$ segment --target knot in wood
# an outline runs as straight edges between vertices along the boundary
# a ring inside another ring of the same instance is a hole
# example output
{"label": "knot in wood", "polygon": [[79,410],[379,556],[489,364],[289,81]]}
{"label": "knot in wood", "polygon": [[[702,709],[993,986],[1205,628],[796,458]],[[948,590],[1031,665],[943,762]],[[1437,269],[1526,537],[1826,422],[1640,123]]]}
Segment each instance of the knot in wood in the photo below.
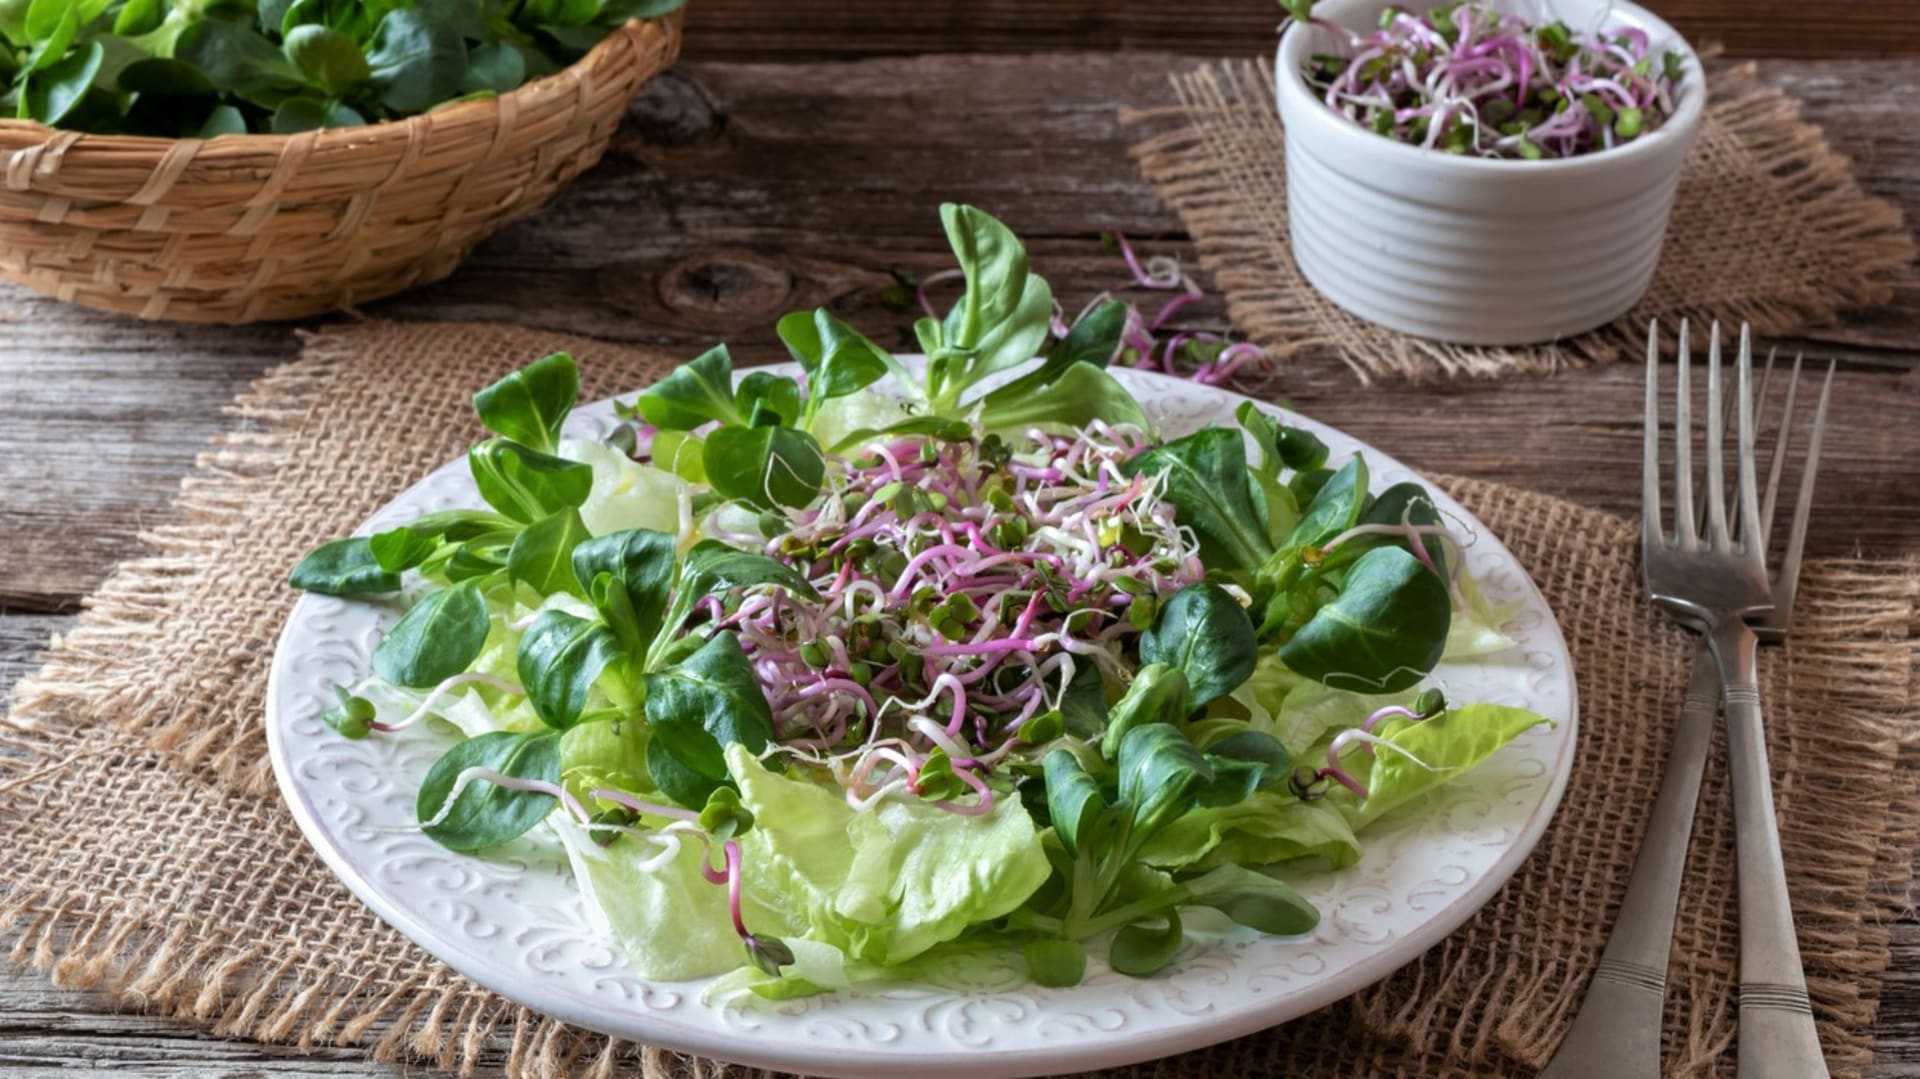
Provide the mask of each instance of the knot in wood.
{"label": "knot in wood", "polygon": [[791,306],[796,281],[792,272],[780,263],[752,252],[731,250],[704,254],[681,260],[665,270],[658,285],[662,305],[696,325],[730,326],[783,313]]}

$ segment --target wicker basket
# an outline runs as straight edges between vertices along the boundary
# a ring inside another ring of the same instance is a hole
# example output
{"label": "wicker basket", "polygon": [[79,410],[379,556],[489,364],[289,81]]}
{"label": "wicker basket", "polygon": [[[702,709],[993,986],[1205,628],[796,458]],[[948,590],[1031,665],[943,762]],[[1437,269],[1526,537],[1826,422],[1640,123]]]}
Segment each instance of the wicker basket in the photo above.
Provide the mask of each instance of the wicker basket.
{"label": "wicker basket", "polygon": [[400,292],[448,276],[475,244],[503,226],[542,207],[564,183],[597,162],[642,83],[672,62],[680,44],[680,12],[661,21],[627,24],[566,70],[494,99],[464,103],[402,121],[285,136],[223,136],[211,140],[89,135],[15,121],[0,122],[0,158],[6,170],[0,196],[0,274],[65,301],[152,319],[225,323],[298,318]]}

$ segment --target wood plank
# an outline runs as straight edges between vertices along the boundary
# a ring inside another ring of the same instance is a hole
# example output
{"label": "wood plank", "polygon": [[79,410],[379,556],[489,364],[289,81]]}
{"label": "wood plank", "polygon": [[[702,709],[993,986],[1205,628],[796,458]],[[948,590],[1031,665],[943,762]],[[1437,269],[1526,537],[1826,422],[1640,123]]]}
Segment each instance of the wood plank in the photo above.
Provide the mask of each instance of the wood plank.
{"label": "wood plank", "polygon": [[98,1079],[133,1075],[147,1079],[200,1079],[270,1075],[284,1079],[363,1079],[404,1076],[442,1077],[452,1072],[369,1063],[359,1050],[325,1047],[309,1051],[208,1036],[186,1023],[120,1009],[106,993],[65,991],[53,988],[38,973],[0,965],[0,1073],[14,1079]]}
{"label": "wood plank", "polygon": [[[1146,54],[882,59],[850,64],[693,63],[654,83],[603,166],[575,185],[549,212],[503,232],[449,282],[372,308],[379,316],[504,320],[692,351],[724,337],[752,362],[779,358],[771,318],[790,308],[824,302],[884,339],[904,345],[910,316],[880,303],[894,266],[925,273],[947,262],[932,208],[943,197],[975,201],[1002,214],[1032,242],[1036,263],[1074,304],[1120,279],[1114,258],[1098,245],[1099,230],[1118,226],[1156,251],[1189,254],[1178,220],[1144,186],[1128,161],[1114,108],[1165,101],[1165,74],[1192,59]],[[135,532],[161,518],[194,454],[229,423],[219,410],[254,375],[296,351],[289,328],[167,327],[78,311],[8,288],[0,296],[0,551],[0,694],[27,669],[49,635],[72,623],[68,613],[116,560],[138,550]],[[1638,373],[1630,367],[1585,370],[1549,380],[1358,390],[1339,366],[1319,360],[1282,371],[1270,392],[1420,465],[1534,487],[1626,514],[1635,510]],[[1814,354],[1844,356],[1819,506],[1829,525],[1816,534],[1817,550],[1920,550],[1920,428],[1911,422],[1920,399],[1920,293],[1809,336]],[[191,1074],[400,1075],[329,1050],[314,1057],[203,1036],[184,1025],[116,1011],[103,996],[50,991],[34,974],[0,973],[0,1074]],[[1920,220],[1920,131],[1910,121],[1920,62],[1767,62],[1765,76],[1807,100],[1807,113],[1858,161],[1861,180]],[[1920,922],[1899,924],[1874,1077],[1920,1076]],[[1003,0],[984,0],[978,19],[989,24]],[[1046,0],[1035,11],[1064,10],[1068,0]]]}
{"label": "wood plank", "polygon": [[[1072,303],[1121,280],[1116,260],[1096,242],[1101,229],[1119,228],[1163,251],[1186,252],[1179,223],[1133,171],[1115,107],[1166,101],[1165,74],[1195,61],[1163,54],[879,59],[849,64],[686,64],[649,88],[602,166],[573,186],[548,212],[496,236],[450,281],[370,308],[390,317],[496,319],[692,351],[725,338],[751,361],[781,357],[770,328],[778,313],[823,301],[885,341],[909,348],[911,315],[880,304],[892,267],[929,273],[949,261],[932,210],[941,198],[967,199],[1002,214],[1031,242],[1037,262]],[[218,410],[247,380],[296,349],[287,327],[169,327],[71,309],[8,287],[0,299],[0,484],[6,485],[0,539],[21,556],[0,561],[0,602],[18,609],[69,610],[165,508],[194,454],[228,423]],[[1280,378],[1276,389],[1428,466],[1535,484],[1619,509],[1606,477],[1558,467],[1553,451],[1619,449],[1619,430],[1596,434],[1594,415],[1629,420],[1636,406],[1618,376],[1578,372],[1564,381],[1356,393],[1339,367],[1303,363]],[[1920,63],[1767,63],[1767,76],[1808,99],[1808,114],[1859,160],[1862,182],[1920,217],[1920,130],[1904,120],[1920,81]],[[1841,350],[1853,361],[1840,396],[1881,417],[1911,398],[1912,341],[1920,340],[1920,294],[1813,335],[1815,354]],[[1504,402],[1536,411],[1520,427],[1532,456],[1493,454],[1449,433],[1418,453],[1397,443],[1400,419],[1411,409],[1436,422],[1435,393],[1520,421]],[[1861,534],[1878,546],[1914,535],[1900,501],[1913,493],[1905,472],[1833,468],[1826,488],[1834,498],[1865,497]],[[1911,425],[1850,428],[1834,459],[1877,469],[1912,458]]]}
{"label": "wood plank", "polygon": [[[1201,0],[1175,5],[1149,0],[932,0],[908,4],[893,0],[694,0],[689,15],[688,57],[706,60],[821,59],[922,52],[1148,49],[1243,55],[1271,52],[1280,15],[1276,4],[1259,0]],[[1920,54],[1920,34],[1913,26],[1911,6],[1902,0],[1850,0],[1846,3],[1811,4],[1786,0],[1666,0],[1652,6],[1692,42],[1723,41],[1734,56],[1873,57]]]}

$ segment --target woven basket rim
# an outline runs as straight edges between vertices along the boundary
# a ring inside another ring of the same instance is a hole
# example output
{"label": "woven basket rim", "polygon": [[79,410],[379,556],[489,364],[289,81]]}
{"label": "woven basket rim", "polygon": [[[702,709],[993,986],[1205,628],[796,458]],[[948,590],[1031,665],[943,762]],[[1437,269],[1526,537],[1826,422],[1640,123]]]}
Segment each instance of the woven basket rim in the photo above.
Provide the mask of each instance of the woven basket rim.
{"label": "woven basket rim", "polygon": [[162,136],[90,133],[52,127],[36,121],[0,117],[0,151],[18,150],[64,138],[72,147],[164,154],[173,146],[184,141],[202,141],[210,148],[229,148],[277,152],[295,139],[312,139],[317,145],[409,138],[408,128],[424,124],[439,125],[482,118],[498,112],[504,99],[530,100],[552,92],[573,93],[572,84],[582,73],[601,70],[639,53],[647,36],[679,34],[684,6],[656,19],[632,19],[616,28],[573,64],[546,76],[525,83],[506,94],[448,105],[399,120],[385,120],[370,124],[285,135],[263,133],[229,134],[202,140],[175,139]]}

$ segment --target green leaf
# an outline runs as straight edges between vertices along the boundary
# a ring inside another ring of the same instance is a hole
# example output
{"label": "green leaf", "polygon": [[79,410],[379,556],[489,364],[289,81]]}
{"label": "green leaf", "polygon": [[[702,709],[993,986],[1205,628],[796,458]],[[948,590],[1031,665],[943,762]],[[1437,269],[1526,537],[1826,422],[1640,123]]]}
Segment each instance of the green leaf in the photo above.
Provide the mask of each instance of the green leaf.
{"label": "green leaf", "polygon": [[1248,729],[1208,746],[1204,755],[1213,772],[1213,778],[1198,791],[1198,803],[1205,807],[1227,806],[1245,801],[1263,786],[1273,783],[1286,776],[1292,758],[1280,741],[1263,731]]}
{"label": "green leaf", "polygon": [[771,712],[753,669],[731,631],[716,633],[677,666],[646,675],[646,715],[654,733],[649,755],[663,751],[693,773],[718,782],[727,778],[724,749],[738,743],[757,755],[774,737]]}
{"label": "green leaf", "polygon": [[832,452],[842,454],[853,448],[878,439],[914,435],[922,435],[944,441],[962,441],[972,438],[975,433],[973,425],[965,421],[939,416],[924,415],[911,417],[883,427],[863,427],[848,432],[833,443]]}
{"label": "green leaf", "polygon": [[517,672],[537,713],[547,725],[561,730],[574,726],[585,709],[592,688],[611,662],[620,656],[619,642],[605,625],[558,610],[546,610],[538,616],[520,640],[517,656]]}
{"label": "green leaf", "polygon": [[806,432],[787,427],[720,427],[706,437],[703,452],[703,465],[712,489],[729,499],[738,499],[761,508],[780,506],[799,508],[810,504],[818,494],[825,475],[825,459],[817,442]]}
{"label": "green leaf", "polygon": [[428,688],[467,670],[484,646],[491,625],[488,612],[478,587],[471,582],[464,582],[431,594],[414,606],[381,641],[373,656],[376,674],[388,681],[406,688]]}
{"label": "green leaf", "polygon": [[639,395],[634,406],[647,422],[663,430],[690,431],[708,422],[735,424],[743,422],[734,405],[730,358],[726,346],[720,345],[678,367],[666,377]]}
{"label": "green leaf", "polygon": [[[440,814],[461,772],[476,766],[515,778],[555,783],[559,781],[559,737],[551,732],[520,733],[492,732],[458,743],[437,760],[421,784],[416,805],[417,818],[424,824]],[[438,823],[424,828],[425,834],[452,850],[471,851],[497,845],[521,835],[544,819],[557,801],[551,794],[511,790],[477,779],[469,783],[454,800],[452,810]]]}
{"label": "green leaf", "polygon": [[984,431],[1019,431],[1036,424],[1083,427],[1096,420],[1148,429],[1152,424],[1134,397],[1107,371],[1090,363],[1076,363],[1066,368],[1057,378],[1043,386],[1027,384],[1023,377],[982,397],[979,421]]}
{"label": "green leaf", "polygon": [[81,46],[75,51],[29,75],[26,93],[33,118],[49,125],[56,125],[68,117],[87,96],[101,67],[105,52],[99,41],[92,41]]}
{"label": "green leaf", "polygon": [[1062,371],[1076,363],[1085,363],[1102,368],[1107,367],[1118,353],[1121,346],[1127,319],[1127,303],[1115,300],[1106,303],[1086,313],[1071,326],[1067,335],[1053,345],[1047,353],[1046,365]]}
{"label": "green leaf", "polygon": [[1157,913],[1153,918],[1122,927],[1114,935],[1108,960],[1115,971],[1135,977],[1146,977],[1158,972],[1172,962],[1184,940],[1182,923],[1176,911],[1169,909]]}
{"label": "green leaf", "polygon": [[1111,709],[1100,743],[1101,755],[1109,761],[1118,761],[1122,742],[1134,728],[1147,724],[1174,724],[1184,719],[1190,710],[1190,688],[1186,676],[1179,670],[1162,663],[1149,663],[1136,672],[1127,690]]}
{"label": "green leaf", "polygon": [[[1380,493],[1367,508],[1361,519],[1361,524],[1382,524],[1399,528],[1403,523],[1418,527],[1438,526],[1443,523],[1430,493],[1419,483],[1403,482],[1392,486]],[[1343,556],[1351,546],[1355,556],[1374,546],[1389,544],[1410,548],[1403,538],[1384,536],[1359,536],[1342,543],[1338,551]],[[1444,541],[1436,537],[1422,537],[1423,546],[1439,573],[1444,577],[1448,572],[1449,556]]]}
{"label": "green leaf", "polygon": [[249,26],[233,22],[207,20],[190,24],[181,32],[174,49],[174,57],[194,66],[215,86],[262,107],[273,108],[301,86],[301,75],[271,42]]}
{"label": "green leaf", "polygon": [[488,91],[496,93],[507,93],[527,82],[528,65],[521,45],[507,41],[489,41],[472,47],[469,52],[469,64],[462,88],[465,92]]}
{"label": "green leaf", "polygon": [[1174,868],[1231,864],[1271,864],[1306,858],[1321,858],[1335,870],[1355,863],[1363,852],[1343,811],[1325,800],[1304,803],[1289,794],[1266,789],[1234,804],[1195,808],[1155,835],[1142,851],[1141,858],[1152,865]]}
{"label": "green leaf", "polygon": [[733,589],[762,584],[775,584],[802,598],[817,598],[817,594],[808,582],[790,567],[767,556],[735,548],[715,540],[702,540],[687,551],[668,611],[662,622],[663,638],[670,638],[676,635],[698,599]]}
{"label": "green leaf", "polygon": [[418,533],[404,527],[376,534],[367,540],[373,556],[381,569],[393,574],[419,566],[441,547],[439,537]]}
{"label": "green leaf", "polygon": [[561,738],[561,762],[563,779],[573,792],[584,801],[591,790],[607,787],[641,793],[652,788],[647,776],[645,752],[649,737],[647,725],[640,716],[576,723],[567,729]]}
{"label": "green leaf", "polygon": [[778,323],[777,332],[789,351],[808,374],[808,396],[805,415],[809,421],[825,401],[856,393],[877,381],[886,374],[893,362],[890,354],[822,307],[811,312],[797,311],[784,316]]}
{"label": "green leaf", "polygon": [[678,546],[674,535],[649,529],[631,529],[583,541],[572,553],[572,570],[575,578],[606,616],[606,592],[592,593],[596,580],[604,575],[622,598],[620,619],[626,626],[615,624],[614,628],[628,638],[622,642],[634,652],[644,651],[657,636],[674,585]]}
{"label": "green leaf", "polygon": [[1191,690],[1191,708],[1201,708],[1235,689],[1252,673],[1257,657],[1257,644],[1251,618],[1237,600],[1223,588],[1205,581],[1186,587],[1162,604],[1153,624],[1140,640],[1140,656],[1145,663],[1164,663],[1185,673]]}
{"label": "green leaf", "polygon": [[790,779],[769,771],[743,744],[728,749],[729,770],[756,824],[739,842],[757,896],[778,914],[796,923],[786,938],[797,946],[801,937],[842,950],[851,960],[894,966],[1018,909],[1048,879],[1049,865],[1033,822],[1017,798],[997,798],[991,811],[978,817],[956,814],[919,801],[884,800],[866,813],[850,809],[841,793],[804,778]]}
{"label": "green leaf", "polygon": [[651,19],[661,17],[685,5],[686,0],[606,0],[599,22],[617,25],[631,19]]}
{"label": "green leaf", "polygon": [[457,95],[467,73],[466,44],[457,30],[420,9],[391,10],[380,20],[367,53],[371,82],[384,106],[399,113],[420,113]]}
{"label": "green leaf", "polygon": [[1118,766],[1118,797],[1131,807],[1134,843],[1145,843],[1152,835],[1195,806],[1195,790],[1212,779],[1212,769],[1202,754],[1177,727],[1159,722],[1135,727],[1121,739]]}
{"label": "green leaf", "polygon": [[370,77],[370,66],[360,47],[351,37],[336,30],[316,25],[297,26],[286,35],[282,43],[282,54],[310,83],[337,97]]}
{"label": "green leaf", "polygon": [[499,512],[516,521],[528,524],[563,509],[580,507],[591,493],[593,473],[588,465],[544,454],[503,438],[493,438],[469,449],[469,467],[482,497]]}
{"label": "green leaf", "polygon": [[1181,884],[1190,894],[1186,903],[1218,909],[1237,923],[1267,934],[1282,936],[1299,936],[1312,932],[1319,923],[1319,912],[1313,905],[1282,881],[1239,865],[1228,864]]}
{"label": "green leaf", "polygon": [[425,514],[392,531],[407,531],[417,536],[460,542],[497,531],[518,529],[517,522],[500,514],[482,510],[456,509]]}
{"label": "green leaf", "polygon": [[246,121],[240,110],[230,105],[220,105],[211,110],[195,137],[204,138],[212,138],[224,135],[239,135],[247,133]]}
{"label": "green leaf", "polygon": [[1079,985],[1084,978],[1087,959],[1084,947],[1075,941],[1041,938],[1027,944],[1023,953],[1030,977],[1038,984],[1050,987],[1071,987]]}
{"label": "green leaf", "polygon": [[688,808],[699,808],[725,781],[713,778],[703,774],[673,755],[673,751],[655,740],[650,739],[646,751],[646,764],[648,777],[658,790],[674,802]]}
{"label": "green leaf", "polygon": [[1281,547],[1319,546],[1354,526],[1359,520],[1365,508],[1369,482],[1368,469],[1362,456],[1356,454],[1321,487],[1308,505],[1299,523],[1283,542]]}
{"label": "green leaf", "polygon": [[316,593],[338,596],[391,593],[401,589],[399,573],[385,569],[376,557],[366,536],[330,541],[311,551],[296,565],[289,578],[290,587]]}
{"label": "green leaf", "polygon": [[27,17],[27,33],[34,44],[23,67],[29,72],[45,70],[65,60],[81,26],[77,7],[69,0],[34,0]]}
{"label": "green leaf", "polygon": [[163,96],[201,96],[215,93],[215,87],[197,68],[177,60],[158,57],[149,57],[131,62],[119,72],[117,81],[123,91]]}
{"label": "green leaf", "polygon": [[511,577],[528,585],[543,597],[562,592],[586,598],[586,592],[579,582],[574,571],[574,558],[577,547],[592,538],[577,509],[567,508],[535,522],[522,531],[509,550],[506,564]]}
{"label": "green leaf", "polygon": [[293,0],[258,0],[256,8],[256,24],[262,33],[270,35],[278,33],[284,37],[291,29],[286,23],[286,18],[290,10],[294,5]]}
{"label": "green leaf", "polygon": [[292,134],[304,131],[362,126],[367,122],[363,116],[351,108],[339,102],[308,96],[297,96],[286,99],[275,109],[268,125],[269,132],[275,134]]}
{"label": "green leaf", "polygon": [[1060,842],[1070,856],[1077,855],[1082,837],[1091,838],[1097,819],[1107,807],[1096,780],[1088,773],[1074,754],[1067,749],[1054,749],[1047,754],[1043,765],[1048,813]]}
{"label": "green leaf", "polygon": [[1137,456],[1123,467],[1128,475],[1165,474],[1167,499],[1177,508],[1179,517],[1200,534],[1203,559],[1211,566],[1257,569],[1273,551],[1249,493],[1245,451],[1240,434],[1227,428],[1210,427]]}
{"label": "green leaf", "polygon": [[[1022,354],[1000,365],[1006,366],[1033,358],[1044,340],[1051,320],[1051,295],[1045,283],[1029,273],[1025,249],[1013,232],[992,216],[968,205],[942,204],[942,222],[967,286],[962,296],[943,322],[944,345],[962,352],[978,352],[991,335],[1000,349],[1028,338],[1032,341]],[[1034,334],[1033,312],[1043,294],[1047,304]]]}
{"label": "green leaf", "polygon": [[1443,653],[1452,614],[1447,584],[1400,547],[1382,547],[1366,552],[1348,571],[1340,594],[1324,606],[1280,649],[1280,659],[1293,671],[1333,687],[1368,693],[1391,693],[1411,687],[1433,669]]}
{"label": "green leaf", "polygon": [[580,383],[577,364],[567,353],[553,353],[509,374],[474,395],[473,404],[483,425],[497,434],[547,455],[555,452],[563,426],[578,397]]}
{"label": "green leaf", "polygon": [[799,386],[792,378],[762,371],[746,374],[740,381],[735,397],[737,411],[745,417],[750,426],[768,426],[791,425],[800,418],[802,407]]}
{"label": "green leaf", "polygon": [[117,36],[132,37],[150,33],[161,25],[166,15],[164,0],[128,0],[115,16],[112,31]]}
{"label": "green leaf", "polygon": [[1551,721],[1528,710],[1483,702],[1449,710],[1438,717],[1418,722],[1402,720],[1387,723],[1376,733],[1404,752],[1381,748],[1375,750],[1371,772],[1365,777],[1369,796],[1356,807],[1343,789],[1338,802],[1356,828],[1363,828],[1399,806],[1475,767],[1529,728]]}

